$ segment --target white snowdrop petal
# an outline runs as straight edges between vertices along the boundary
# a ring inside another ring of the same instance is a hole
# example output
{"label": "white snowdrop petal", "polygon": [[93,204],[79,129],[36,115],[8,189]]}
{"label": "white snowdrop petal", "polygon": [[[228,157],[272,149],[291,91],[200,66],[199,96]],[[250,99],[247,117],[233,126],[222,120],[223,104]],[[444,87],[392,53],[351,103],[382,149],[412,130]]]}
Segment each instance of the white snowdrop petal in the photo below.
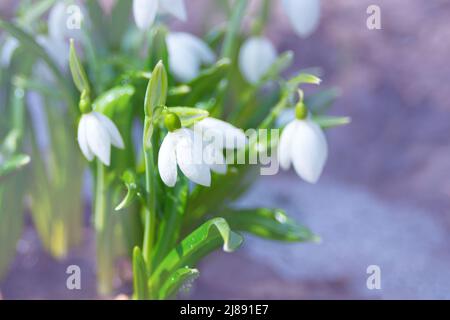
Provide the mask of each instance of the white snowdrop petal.
{"label": "white snowdrop petal", "polygon": [[208,164],[211,170],[219,174],[226,174],[227,170],[227,165],[223,153],[222,149],[219,149],[212,143],[206,146],[203,153],[204,155],[204,160],[206,164]]}
{"label": "white snowdrop petal", "polygon": [[320,17],[320,0],[283,0],[282,2],[284,10],[297,34],[302,37],[306,37],[313,33],[317,27],[319,23]]}
{"label": "white snowdrop petal", "polygon": [[154,21],[157,13],[158,7],[158,0],[133,0],[133,13],[136,25],[142,30],[146,30],[150,28]]}
{"label": "white snowdrop petal", "polygon": [[158,157],[158,169],[162,180],[167,186],[171,187],[175,186],[177,179],[177,166],[175,148],[175,138],[173,134],[169,132],[164,139],[159,150]]}
{"label": "white snowdrop petal", "polygon": [[123,149],[125,148],[124,143],[120,133],[118,129],[111,119],[110,119],[106,116],[98,112],[93,112],[93,113],[108,132],[112,145],[118,148]]}
{"label": "white snowdrop petal", "polygon": [[69,60],[69,45],[62,39],[58,39],[40,35],[36,37],[36,41],[43,47],[51,58],[55,61],[61,71],[67,68]]}
{"label": "white snowdrop petal", "polygon": [[161,0],[159,3],[160,7],[160,11],[164,13],[166,12],[170,14],[183,21],[186,21],[187,17],[187,14],[185,5],[184,0]]}
{"label": "white snowdrop petal", "polygon": [[214,53],[211,48],[209,48],[207,44],[200,38],[188,33],[178,33],[179,37],[181,37],[182,41],[195,55],[199,60],[200,64],[211,64],[215,62],[216,57]]}
{"label": "white snowdrop petal", "polygon": [[291,149],[292,141],[296,139],[295,135],[296,133],[296,127],[297,121],[292,121],[286,126],[282,132],[279,143],[278,152],[278,156],[280,165],[283,170],[289,170],[291,163]]}
{"label": "white snowdrop petal", "polygon": [[230,149],[241,149],[245,147],[247,142],[247,139],[243,131],[243,130],[237,128],[227,122],[214,118],[208,117],[196,123],[194,127],[194,131],[200,132],[207,137],[212,137],[217,140],[218,138],[222,141],[215,141],[219,147]]}
{"label": "white snowdrop petal", "polygon": [[90,149],[88,145],[88,143],[86,133],[86,122],[84,116],[82,116],[79,123],[77,136],[79,145],[82,152],[88,161],[92,161],[94,157],[94,155]]}
{"label": "white snowdrop petal", "polygon": [[298,175],[306,181],[310,183],[316,183],[320,177],[328,156],[328,148],[326,139],[324,134],[320,127],[315,123],[309,120],[302,121],[298,120],[295,131],[295,138],[292,140],[291,149],[292,160],[294,168]]}
{"label": "white snowdrop petal", "polygon": [[61,40],[64,39],[65,31],[64,33],[64,28],[66,28],[66,22],[68,17],[66,13],[66,5],[62,2],[57,2],[52,8],[49,13],[48,22],[48,33],[50,37]]}
{"label": "white snowdrop petal", "polygon": [[169,66],[171,71],[175,76],[179,80],[183,82],[187,82],[193,79],[198,76],[200,69],[200,61],[199,59],[184,38],[177,33],[170,33],[166,38],[169,56]]}
{"label": "white snowdrop petal", "polygon": [[110,162],[110,155],[111,143],[109,135],[107,129],[103,127],[101,123],[94,114],[91,113],[84,115],[86,123],[86,135],[88,143],[89,148],[105,165],[109,166]]}
{"label": "white snowdrop petal", "polygon": [[9,37],[5,42],[3,45],[0,57],[0,65],[5,67],[9,65],[15,50],[19,47],[19,43],[17,39],[15,38]]}
{"label": "white snowdrop petal", "polygon": [[239,66],[242,74],[249,83],[255,84],[267,73],[269,69],[276,60],[277,56],[276,50],[272,43],[267,38],[261,37],[253,37],[246,40],[246,41],[242,46],[239,56]]}
{"label": "white snowdrop petal", "polygon": [[179,136],[176,143],[176,155],[178,165],[185,176],[195,183],[205,186],[210,186],[211,182],[210,167],[204,163],[202,157],[203,156],[202,151],[199,145],[201,144],[201,137],[194,137],[194,132],[189,129],[180,129],[176,131]]}

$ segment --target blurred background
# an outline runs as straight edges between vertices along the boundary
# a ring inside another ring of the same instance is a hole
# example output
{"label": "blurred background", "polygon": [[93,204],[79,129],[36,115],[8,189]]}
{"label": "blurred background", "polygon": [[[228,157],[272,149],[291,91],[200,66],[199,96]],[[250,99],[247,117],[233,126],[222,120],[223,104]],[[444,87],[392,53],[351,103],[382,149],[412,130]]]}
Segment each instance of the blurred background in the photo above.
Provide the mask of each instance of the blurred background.
{"label": "blurred background", "polygon": [[[361,299],[404,298],[409,299],[450,298],[450,143],[448,138],[450,133],[450,69],[447,64],[450,53],[450,2],[446,0],[423,1],[419,0],[336,0],[323,2],[320,26],[308,39],[301,39],[293,33],[281,9],[272,13],[268,35],[280,52],[291,49],[295,52],[295,69],[320,66],[323,70],[323,86],[339,88],[341,95],[333,109],[334,114],[351,116],[352,124],[328,132],[330,155],[324,174],[317,185],[307,185],[292,172],[260,178],[253,188],[239,203],[245,206],[283,207],[292,216],[309,227],[323,239],[321,244],[288,244],[269,242],[249,236],[242,249],[233,254],[215,253],[198,267],[202,274],[186,297],[197,299]],[[58,263],[44,252],[29,222],[17,247],[18,253],[8,274],[0,283],[0,292],[6,299],[29,298],[96,298],[95,287],[94,236],[88,228],[81,246],[73,251],[66,260]],[[206,27],[198,21],[216,18],[208,10],[208,0],[188,0],[189,23],[174,22],[173,28],[201,34]],[[65,286],[66,268],[71,263],[82,267],[82,290],[68,291]],[[367,7],[373,3],[381,7],[382,30],[370,30],[366,27]],[[381,290],[369,290],[366,285],[369,265],[378,265],[381,270]],[[1,17],[12,17],[14,10],[14,1],[2,0],[0,6]],[[129,293],[130,288],[124,284],[120,292]]]}

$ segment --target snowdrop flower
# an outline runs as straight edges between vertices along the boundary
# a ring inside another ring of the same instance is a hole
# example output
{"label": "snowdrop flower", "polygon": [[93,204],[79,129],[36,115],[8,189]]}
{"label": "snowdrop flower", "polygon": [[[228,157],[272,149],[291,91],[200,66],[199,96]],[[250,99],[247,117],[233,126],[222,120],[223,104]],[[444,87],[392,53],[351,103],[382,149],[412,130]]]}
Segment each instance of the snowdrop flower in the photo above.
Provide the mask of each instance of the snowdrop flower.
{"label": "snowdrop flower", "polygon": [[307,116],[307,111],[303,103],[298,103],[296,111],[296,119],[292,121],[286,126],[281,135],[278,152],[281,169],[288,170],[292,163],[297,174],[306,181],[310,183],[316,183],[321,174],[327,158],[328,152],[327,142],[324,134],[321,128]]}
{"label": "snowdrop flower", "polygon": [[187,82],[197,77],[200,72],[200,69],[203,64],[210,64],[214,63],[216,57],[213,51],[199,38],[193,35],[186,33],[181,32],[177,33],[171,33],[167,36],[166,41],[168,49],[170,69],[177,79],[183,82]]}
{"label": "snowdrop flower", "polygon": [[165,124],[169,131],[163,141],[159,150],[158,159],[158,169],[162,180],[167,186],[171,187],[175,186],[177,179],[177,165],[187,178],[196,183],[205,186],[210,186],[211,182],[211,176],[209,166],[203,162],[202,155],[203,151],[202,146],[202,137],[193,130],[188,128],[182,128],[179,118],[174,114],[171,113],[165,116]]}
{"label": "snowdrop flower", "polygon": [[0,57],[0,66],[7,67],[10,63],[10,62],[15,50],[19,47],[19,43],[17,39],[12,37],[8,37],[4,43],[2,47],[2,49]]}
{"label": "snowdrop flower", "polygon": [[154,21],[158,12],[162,13],[166,13],[170,14],[183,21],[185,21],[187,17],[186,9],[185,5],[184,0],[133,0],[133,12],[135,21],[138,28],[142,30],[146,30],[150,28]]}
{"label": "snowdrop flower", "polygon": [[193,128],[195,132],[199,133],[202,137],[204,145],[204,160],[210,167],[212,171],[221,174],[225,174],[227,170],[227,166],[223,154],[223,149],[241,149],[245,147],[247,142],[247,139],[243,131],[224,121],[209,117],[196,123]]}
{"label": "snowdrop flower", "polygon": [[48,37],[52,39],[62,41],[66,41],[70,38],[77,40],[81,40],[82,36],[82,32],[81,27],[85,19],[84,8],[77,4],[60,1],[53,6],[49,13],[48,22]]}
{"label": "snowdrop flower", "polygon": [[268,71],[277,58],[277,53],[272,43],[266,37],[251,37],[244,43],[241,49],[239,57],[239,64],[241,72],[247,81],[252,84],[256,84]]}
{"label": "snowdrop flower", "polygon": [[78,142],[83,155],[91,162],[96,155],[100,160],[101,162],[108,166],[110,165],[110,155],[111,145],[121,149],[124,149],[124,143],[119,131],[113,122],[107,117],[99,112],[91,111],[91,112],[83,114],[80,120],[78,128]]}
{"label": "snowdrop flower", "polygon": [[320,0],[283,0],[282,3],[284,10],[290,21],[294,29],[298,35],[305,38],[314,32],[318,25],[320,17]]}

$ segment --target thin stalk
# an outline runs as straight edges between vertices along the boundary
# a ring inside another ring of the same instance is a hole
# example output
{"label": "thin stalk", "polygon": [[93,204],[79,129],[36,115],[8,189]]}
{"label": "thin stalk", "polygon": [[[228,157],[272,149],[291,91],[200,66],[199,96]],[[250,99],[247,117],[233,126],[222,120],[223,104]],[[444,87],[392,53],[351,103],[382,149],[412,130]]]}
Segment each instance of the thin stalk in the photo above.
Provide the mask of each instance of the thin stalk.
{"label": "thin stalk", "polygon": [[96,191],[95,198],[94,227],[95,226],[97,241],[97,265],[98,291],[101,295],[105,295],[111,293],[114,274],[114,258],[112,244],[112,233],[110,221],[109,222],[107,203],[108,199],[106,178],[104,165],[97,159]]}
{"label": "thin stalk", "polygon": [[145,174],[146,182],[146,191],[147,195],[146,202],[147,206],[145,216],[145,224],[143,248],[143,257],[146,262],[149,274],[153,270],[152,262],[153,248],[155,243],[156,221],[156,182],[154,172],[155,168],[153,147],[149,142],[150,138],[146,136],[149,131],[149,126],[151,126],[151,118],[146,117],[144,127],[144,139],[143,143],[144,149]]}

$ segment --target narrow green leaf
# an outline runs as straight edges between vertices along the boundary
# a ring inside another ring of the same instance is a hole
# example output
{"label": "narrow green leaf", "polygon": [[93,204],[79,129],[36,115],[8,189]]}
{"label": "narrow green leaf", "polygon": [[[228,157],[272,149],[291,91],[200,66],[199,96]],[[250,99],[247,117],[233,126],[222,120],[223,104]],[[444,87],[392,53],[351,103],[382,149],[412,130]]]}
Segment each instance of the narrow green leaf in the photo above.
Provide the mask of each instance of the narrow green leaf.
{"label": "narrow green leaf", "polygon": [[140,199],[143,200],[144,198],[145,191],[139,183],[138,183],[136,175],[130,170],[128,170],[123,173],[122,179],[127,189],[127,193],[125,197],[120,204],[116,206],[115,211],[119,211],[128,207],[133,204],[136,199]]}
{"label": "narrow green leaf", "polygon": [[314,84],[318,85],[321,83],[321,79],[314,75],[305,73],[300,73],[300,74],[293,78],[288,81],[288,85],[295,88],[302,84]]}
{"label": "narrow green leaf", "polygon": [[239,231],[248,232],[264,238],[290,242],[296,242],[317,241],[320,239],[316,236],[307,228],[298,224],[287,216],[284,211],[277,209],[258,208],[258,209],[226,210],[223,214],[232,228]]}
{"label": "narrow green leaf", "polygon": [[121,39],[122,40],[125,33],[129,25],[129,18],[132,6],[132,2],[127,0],[120,0],[115,2],[111,15],[109,22],[108,20],[109,30],[108,34],[109,36],[109,41],[115,48],[119,48]]}
{"label": "narrow green leaf", "polygon": [[135,91],[134,87],[130,85],[126,85],[124,86],[118,86],[111,89],[107,91],[98,97],[93,103],[93,109],[98,112],[100,112],[108,116],[108,117],[112,117],[114,114],[123,112],[125,108],[129,108],[130,106],[128,103],[131,97],[134,95]]}
{"label": "narrow green leaf", "polygon": [[238,234],[232,231],[224,218],[215,218],[208,221],[195,230],[184,239],[179,245],[169,252],[169,253],[158,266],[152,275],[150,281],[151,288],[157,289],[177,270],[186,266],[195,266],[198,261],[212,251],[222,246],[225,252],[233,252],[242,244],[243,238]]}
{"label": "narrow green leaf", "polygon": [[333,103],[340,95],[340,90],[337,88],[331,88],[322,90],[314,94],[310,95],[305,98],[305,103],[310,111],[316,114],[323,113],[328,110]]}
{"label": "narrow green leaf", "polygon": [[323,116],[313,116],[313,120],[320,126],[324,129],[327,129],[346,125],[352,122],[350,117],[343,117]]}
{"label": "narrow green leaf", "polygon": [[48,54],[42,46],[41,46],[34,40],[32,35],[31,35],[12,23],[5,21],[0,18],[0,29],[4,30],[17,39],[26,50],[28,50],[29,56],[36,57],[42,59],[46,63],[49,68],[51,72],[55,77],[57,81],[56,82],[60,88],[66,98],[69,105],[74,105],[74,99],[71,87],[69,83],[63,75],[53,60]]}
{"label": "narrow green leaf", "polygon": [[187,204],[189,193],[189,184],[188,179],[183,176],[179,178],[179,179],[175,187],[166,189],[166,193],[164,209],[164,213],[160,219],[159,228],[159,238],[157,241],[154,251],[154,264],[157,265],[168,253],[176,244],[179,238],[182,224]]}
{"label": "narrow green leaf", "polygon": [[2,163],[0,159],[0,177],[2,177],[13,172],[18,170],[28,164],[31,160],[29,156],[24,154],[18,154],[20,155],[15,155],[8,159],[3,162]]}
{"label": "narrow green leaf", "polygon": [[162,286],[158,293],[158,299],[166,299],[175,296],[179,291],[182,287],[196,279],[199,275],[199,271],[197,269],[193,269],[188,267],[184,267],[175,271]]}
{"label": "narrow green leaf", "polygon": [[146,266],[142,253],[139,247],[135,246],[133,252],[133,278],[134,298],[138,300],[144,300],[148,299],[148,294],[147,283],[148,279],[147,275]]}
{"label": "narrow green leaf", "polygon": [[35,3],[30,4],[25,13],[22,17],[18,18],[22,25],[30,25],[40,18],[54,5],[57,0],[42,0]]}
{"label": "narrow green leaf", "polygon": [[226,77],[231,64],[230,60],[226,58],[220,60],[210,67],[201,71],[199,75],[194,79],[190,81],[187,85],[191,88],[191,92],[187,95],[187,99],[182,104],[187,105],[194,106],[198,102],[205,99],[210,97],[216,90],[219,85]]}
{"label": "narrow green leaf", "polygon": [[272,65],[263,77],[261,78],[260,83],[264,83],[270,80],[276,79],[285,70],[292,64],[294,57],[294,55],[292,51],[289,51],[282,53]]}

